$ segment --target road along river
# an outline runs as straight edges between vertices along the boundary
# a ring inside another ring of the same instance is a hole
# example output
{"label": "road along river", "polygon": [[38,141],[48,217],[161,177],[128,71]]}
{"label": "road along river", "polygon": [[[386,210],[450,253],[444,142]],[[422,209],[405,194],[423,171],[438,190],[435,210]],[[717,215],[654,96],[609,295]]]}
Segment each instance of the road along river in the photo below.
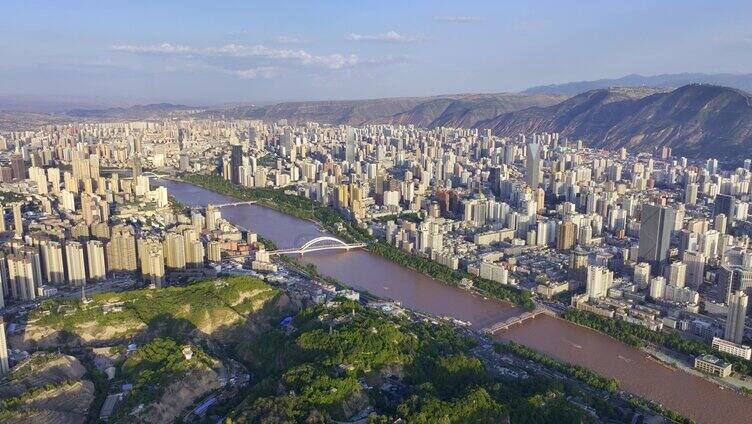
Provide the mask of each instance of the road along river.
{"label": "road along river", "polygon": [[[722,388],[708,381],[679,370],[675,370],[646,356],[643,352],[607,336],[564,320],[544,315],[535,318],[497,334],[495,338],[512,340],[530,347],[559,360],[587,367],[605,376],[618,379],[623,390],[660,402],[664,406],[702,423],[752,423],[752,399]],[[451,287],[364,250],[319,252],[307,254],[301,260],[315,265],[321,273],[333,277],[351,287],[367,291],[379,297],[397,300],[407,307],[439,316],[448,316],[472,323],[474,327],[481,328],[519,314],[522,310],[508,303],[485,298],[458,288]],[[222,208],[222,216],[232,222],[249,229],[273,241],[281,248],[299,247],[307,241],[325,234],[312,222],[296,218],[266,207],[254,204],[234,206]],[[204,206],[209,203],[217,204],[232,203],[234,199],[187,183],[168,180],[153,181],[167,188],[169,193],[179,201],[190,206]]]}

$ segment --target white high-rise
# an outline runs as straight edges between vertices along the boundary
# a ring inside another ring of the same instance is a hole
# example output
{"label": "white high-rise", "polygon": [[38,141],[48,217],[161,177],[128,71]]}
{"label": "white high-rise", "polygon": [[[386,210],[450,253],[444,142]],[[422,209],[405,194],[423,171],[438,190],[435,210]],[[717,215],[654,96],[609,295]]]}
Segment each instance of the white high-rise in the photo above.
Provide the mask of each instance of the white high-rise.
{"label": "white high-rise", "polygon": [[535,189],[539,186],[541,178],[541,161],[540,157],[541,151],[541,146],[537,143],[529,143],[527,146],[526,171],[525,179],[527,183],[531,188]]}
{"label": "white high-rise", "polygon": [[745,321],[748,304],[748,295],[742,291],[738,291],[731,295],[729,299],[728,311],[724,335],[724,339],[741,345],[744,335]]}
{"label": "white high-rise", "polygon": [[67,282],[73,286],[83,286],[86,281],[86,276],[84,254],[84,249],[82,243],[75,241],[69,241],[65,243],[65,251],[67,274]]}
{"label": "white high-rise", "polygon": [[86,249],[88,266],[88,276],[90,280],[104,280],[106,277],[105,250],[103,242],[96,240],[89,240],[86,245]]}
{"label": "white high-rise", "polygon": [[587,269],[587,276],[586,291],[589,298],[592,299],[602,298],[606,296],[609,288],[611,287],[613,280],[613,272],[607,268],[601,266],[589,265]]}

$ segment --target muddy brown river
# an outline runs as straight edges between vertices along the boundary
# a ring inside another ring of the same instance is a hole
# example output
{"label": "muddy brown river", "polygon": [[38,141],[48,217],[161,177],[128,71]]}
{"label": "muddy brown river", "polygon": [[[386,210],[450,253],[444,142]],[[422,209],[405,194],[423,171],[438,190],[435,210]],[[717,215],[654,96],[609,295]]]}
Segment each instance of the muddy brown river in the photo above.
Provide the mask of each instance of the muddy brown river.
{"label": "muddy brown river", "polygon": [[[752,399],[722,388],[706,380],[669,367],[655,360],[647,358],[643,352],[602,334],[557,318],[540,315],[495,336],[518,342],[557,359],[589,368],[605,376],[618,379],[624,390],[659,402],[665,406],[701,423],[752,423]],[[407,307],[436,315],[453,317],[471,323],[477,329],[521,313],[519,309],[508,303],[488,299],[447,285],[363,250],[319,252],[304,255],[303,260],[316,265],[319,271],[357,289],[365,290],[379,297],[397,300]],[[325,234],[314,223],[289,216],[275,210],[258,205],[241,205],[222,208],[222,216],[273,241],[281,248],[298,247],[307,241]],[[232,198],[186,183],[156,179],[154,183],[165,186],[170,194],[186,205],[199,206],[235,202]]]}

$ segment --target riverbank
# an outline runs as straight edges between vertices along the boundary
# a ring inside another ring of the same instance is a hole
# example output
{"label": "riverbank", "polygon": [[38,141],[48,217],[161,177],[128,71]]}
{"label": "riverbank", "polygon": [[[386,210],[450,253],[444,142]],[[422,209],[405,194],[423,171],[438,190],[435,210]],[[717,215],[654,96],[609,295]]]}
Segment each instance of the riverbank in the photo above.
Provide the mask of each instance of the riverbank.
{"label": "riverbank", "polygon": [[[558,360],[585,367],[609,378],[618,378],[626,391],[654,400],[701,423],[724,424],[745,422],[739,417],[752,416],[752,402],[747,398],[683,372],[673,371],[653,360],[646,359],[645,353],[610,337],[571,322],[542,315],[504,331],[503,338],[515,341]],[[365,250],[357,250],[347,253],[314,253],[297,259],[301,262],[314,264],[322,274],[334,277],[355,290],[365,289],[381,298],[398,300],[406,307],[436,316],[449,316],[474,324],[473,328],[478,329],[520,314],[520,309],[510,307],[507,303],[481,297],[469,291],[459,289],[435,280]],[[222,211],[223,217],[236,224],[254,229],[283,248],[298,247],[306,241],[321,235],[320,230],[309,221],[298,219],[261,205],[255,204],[228,208]],[[232,198],[188,183],[165,180],[162,184],[180,201],[192,207],[203,207],[210,203],[218,204],[234,202]]]}
{"label": "riverbank", "polygon": [[497,283],[463,272],[453,270],[428,258],[412,254],[380,241],[358,226],[341,212],[307,198],[276,189],[264,188],[252,188],[240,186],[223,179],[217,175],[187,174],[181,176],[185,182],[243,201],[254,201],[262,205],[294,217],[308,220],[320,225],[328,232],[349,242],[368,242],[366,249],[375,254],[454,287],[466,288],[460,283],[464,280],[472,282],[471,290],[477,294],[512,303],[527,310],[533,310],[532,293],[527,290]]}
{"label": "riverbank", "polygon": [[563,314],[562,318],[579,325],[598,331],[632,346],[643,349],[650,343],[687,355],[694,356],[709,354],[720,357],[733,365],[736,373],[747,376],[752,376],[752,361],[750,361],[720,352],[712,350],[711,347],[694,340],[687,339],[675,333],[669,333],[653,331],[642,326],[624,321],[605,318],[587,312],[574,309],[570,309]]}

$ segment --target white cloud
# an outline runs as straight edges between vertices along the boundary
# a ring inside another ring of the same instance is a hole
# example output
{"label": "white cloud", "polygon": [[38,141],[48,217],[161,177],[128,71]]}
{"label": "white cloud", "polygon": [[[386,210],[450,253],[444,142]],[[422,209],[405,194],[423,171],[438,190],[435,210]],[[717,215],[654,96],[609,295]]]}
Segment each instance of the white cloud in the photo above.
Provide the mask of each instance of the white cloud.
{"label": "white cloud", "polygon": [[438,21],[456,23],[470,23],[479,22],[483,21],[483,18],[475,16],[440,16],[433,19]]}
{"label": "white cloud", "polygon": [[281,49],[260,45],[228,44],[223,46],[199,48],[167,43],[156,45],[139,46],[135,45],[112,45],[111,50],[134,54],[195,57],[209,58],[254,58],[269,61],[285,61],[295,63],[300,65],[330,69],[339,69],[345,67],[357,65],[361,60],[355,55],[338,53],[326,55],[315,55],[300,49]]}
{"label": "white cloud", "polygon": [[403,43],[407,43],[425,41],[426,38],[418,36],[409,36],[397,33],[398,32],[392,30],[385,33],[368,35],[352,33],[347,36],[346,38],[351,41],[367,41],[380,42]]}
{"label": "white cloud", "polygon": [[240,70],[228,71],[227,72],[233,75],[237,76],[242,79],[251,79],[262,78],[267,79],[272,78],[278,74],[279,69],[276,67],[257,67],[255,68],[244,69]]}
{"label": "white cloud", "polygon": [[291,36],[280,35],[275,38],[275,42],[281,44],[297,44],[304,43],[302,42],[304,41],[297,37]]}
{"label": "white cloud", "polygon": [[187,46],[168,43],[163,43],[158,45],[139,46],[133,45],[114,45],[110,47],[111,50],[135,54],[157,54],[172,55],[189,54],[194,50]]}

